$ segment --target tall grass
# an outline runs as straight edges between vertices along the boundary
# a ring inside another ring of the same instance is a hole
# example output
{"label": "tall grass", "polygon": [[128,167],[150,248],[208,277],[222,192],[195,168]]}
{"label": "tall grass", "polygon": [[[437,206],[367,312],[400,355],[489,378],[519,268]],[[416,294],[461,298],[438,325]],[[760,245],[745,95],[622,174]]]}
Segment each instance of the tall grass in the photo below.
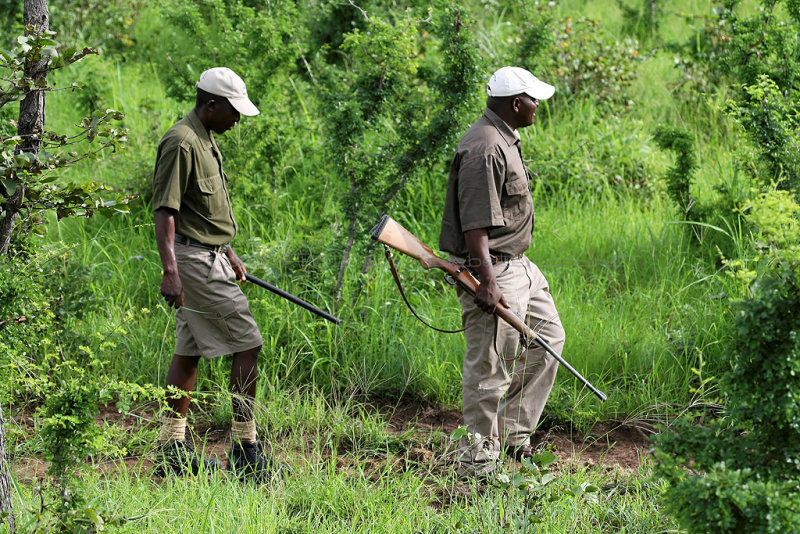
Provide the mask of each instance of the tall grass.
{"label": "tall grass", "polygon": [[[333,460],[325,460],[313,466],[305,466],[290,479],[276,482],[268,487],[237,483],[221,475],[154,482],[139,469],[119,469],[113,478],[89,477],[86,482],[93,505],[121,517],[137,518],[121,527],[120,532],[239,532],[243,533],[330,532],[370,533],[379,532],[403,533],[414,532],[506,532],[508,528],[499,526],[503,513],[519,513],[520,501],[513,495],[509,501],[498,489],[483,490],[467,485],[449,494],[441,479],[421,479],[409,471],[377,468],[371,472],[340,469]],[[535,531],[551,533],[576,532],[604,532],[647,533],[666,531],[673,525],[655,509],[652,494],[659,489],[644,479],[623,474],[601,476],[578,472],[564,477],[550,492],[571,488],[578,481],[600,484],[607,488],[598,500],[567,499],[540,509],[544,523]],[[36,497],[23,488],[22,503],[36,506]],[[24,525],[31,520],[24,513],[19,524]]]}

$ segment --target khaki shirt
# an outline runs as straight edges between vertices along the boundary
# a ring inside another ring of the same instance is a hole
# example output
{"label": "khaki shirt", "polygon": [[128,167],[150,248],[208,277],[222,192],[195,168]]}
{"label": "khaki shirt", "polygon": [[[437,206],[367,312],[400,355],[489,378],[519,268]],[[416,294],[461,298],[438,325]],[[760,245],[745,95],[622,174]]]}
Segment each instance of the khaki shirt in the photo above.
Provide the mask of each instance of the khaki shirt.
{"label": "khaki shirt", "polygon": [[487,108],[482,116],[471,126],[460,140],[451,163],[439,244],[440,249],[461,257],[467,257],[468,251],[464,232],[475,229],[487,229],[490,252],[516,256],[525,252],[530,245],[534,222],[534,210],[529,176],[521,156],[518,133],[510,128],[497,114]]}
{"label": "khaki shirt", "polygon": [[175,222],[176,233],[205,244],[220,245],[229,243],[238,232],[227,189],[227,178],[222,169],[222,157],[213,135],[207,131],[194,110],[170,128],[159,144],[153,182],[153,209],[170,208],[176,211]]}

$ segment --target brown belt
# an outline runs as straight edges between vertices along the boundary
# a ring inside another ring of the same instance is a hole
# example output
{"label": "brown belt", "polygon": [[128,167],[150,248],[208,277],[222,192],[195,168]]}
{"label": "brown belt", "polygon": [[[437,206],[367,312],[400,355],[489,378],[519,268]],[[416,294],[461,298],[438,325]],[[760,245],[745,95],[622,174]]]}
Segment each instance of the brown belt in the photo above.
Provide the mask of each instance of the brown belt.
{"label": "brown belt", "polygon": [[218,245],[211,245],[205,244],[176,233],[175,236],[175,243],[182,244],[192,247],[199,248],[216,252],[224,253],[228,249],[228,244]]}
{"label": "brown belt", "polygon": [[496,265],[498,263],[502,263],[520,259],[525,255],[522,253],[517,255],[513,255],[497,252],[489,251],[490,258],[492,265]]}
{"label": "brown belt", "polygon": [[[524,253],[516,255],[512,255],[508,254],[490,251],[489,255],[491,264],[496,265],[499,263],[504,263],[523,258],[524,257]],[[471,257],[462,258],[452,255],[451,260],[471,268],[474,267],[471,262]]]}

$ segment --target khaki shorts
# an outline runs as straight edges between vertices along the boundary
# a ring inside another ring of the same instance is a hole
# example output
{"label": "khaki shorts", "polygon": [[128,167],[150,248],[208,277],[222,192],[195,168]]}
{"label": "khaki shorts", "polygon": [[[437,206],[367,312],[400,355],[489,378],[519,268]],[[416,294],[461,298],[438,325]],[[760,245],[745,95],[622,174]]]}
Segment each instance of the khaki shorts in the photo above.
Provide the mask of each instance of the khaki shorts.
{"label": "khaki shorts", "polygon": [[202,356],[208,359],[252,349],[263,344],[263,339],[251,313],[247,299],[236,281],[234,272],[225,254],[213,251],[176,243],[175,250],[179,274],[184,289],[184,305],[176,312],[176,339],[175,354],[183,356]]}

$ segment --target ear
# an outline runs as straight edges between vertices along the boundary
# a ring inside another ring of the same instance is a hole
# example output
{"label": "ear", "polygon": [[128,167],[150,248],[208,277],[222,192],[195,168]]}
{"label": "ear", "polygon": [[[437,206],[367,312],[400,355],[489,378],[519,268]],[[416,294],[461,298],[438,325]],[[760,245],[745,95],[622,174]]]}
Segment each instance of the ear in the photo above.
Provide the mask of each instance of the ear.
{"label": "ear", "polygon": [[511,103],[511,107],[513,111],[515,113],[520,111],[522,104],[522,99],[518,96],[517,96],[512,99]]}

